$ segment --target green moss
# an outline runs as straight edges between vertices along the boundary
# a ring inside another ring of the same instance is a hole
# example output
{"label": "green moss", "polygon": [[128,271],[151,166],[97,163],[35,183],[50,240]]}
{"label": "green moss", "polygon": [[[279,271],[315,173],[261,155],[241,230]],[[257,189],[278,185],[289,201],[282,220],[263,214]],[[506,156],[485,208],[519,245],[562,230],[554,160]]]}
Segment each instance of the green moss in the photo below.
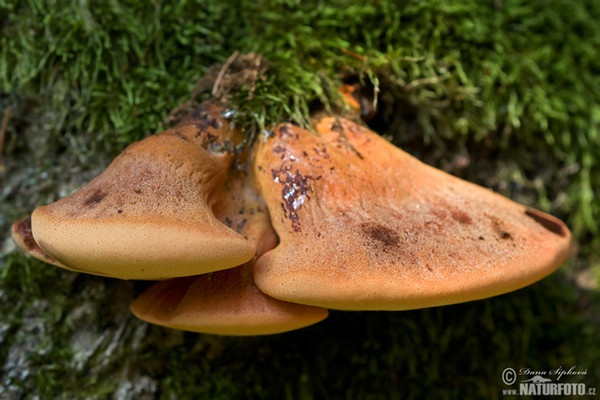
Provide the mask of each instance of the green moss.
{"label": "green moss", "polygon": [[[600,59],[595,55],[600,45],[600,4],[595,0],[535,2],[507,0],[493,2],[429,1],[275,1],[195,1],[145,2],[137,0],[100,2],[31,0],[26,2],[0,1],[0,113],[13,106],[5,143],[0,226],[4,233],[0,275],[0,395],[49,398],[103,398],[115,393],[124,398],[151,396],[190,398],[501,398],[501,372],[505,367],[548,369],[573,365],[589,374],[569,382],[585,382],[591,387],[600,385],[598,322],[598,222],[600,215]],[[340,109],[339,83],[353,78],[375,88],[379,113],[369,124],[393,141],[428,162],[564,218],[572,228],[579,251],[562,272],[528,289],[494,299],[456,306],[400,313],[333,313],[330,319],[312,328],[273,337],[239,339],[187,334],[147,326],[129,316],[127,305],[138,289],[128,283],[61,272],[10,250],[8,224],[37,205],[64,195],[99,171],[126,144],[163,128],[169,111],[189,97],[196,81],[216,63],[223,63],[235,52],[262,54],[271,66],[263,78],[231,88],[230,104],[249,136],[287,118],[303,124],[315,108]],[[471,161],[461,168],[456,157]]]}

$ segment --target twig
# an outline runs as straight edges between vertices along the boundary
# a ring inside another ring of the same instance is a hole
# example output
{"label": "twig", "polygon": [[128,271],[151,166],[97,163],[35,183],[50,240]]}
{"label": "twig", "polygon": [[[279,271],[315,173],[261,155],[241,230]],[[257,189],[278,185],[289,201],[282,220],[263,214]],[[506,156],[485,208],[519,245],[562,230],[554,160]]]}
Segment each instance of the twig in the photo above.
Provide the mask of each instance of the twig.
{"label": "twig", "polygon": [[448,76],[435,76],[433,77],[417,79],[416,79],[405,85],[406,90],[411,90],[416,88],[420,86],[429,85],[434,85],[448,78]]}
{"label": "twig", "polygon": [[3,118],[1,127],[0,128],[0,156],[3,152],[4,144],[5,137],[12,108],[11,106],[8,106],[5,110]]}
{"label": "twig", "polygon": [[349,50],[340,47],[339,49],[341,52],[362,62],[365,62],[366,59],[367,58],[363,56]]}
{"label": "twig", "polygon": [[219,72],[213,86],[212,91],[212,96],[216,96],[217,92],[218,92],[219,86],[227,70],[240,53],[236,50],[226,61]]}
{"label": "twig", "polygon": [[4,175],[5,169],[3,157],[4,144],[9,121],[12,107],[8,105],[4,112],[4,114],[0,128],[0,174]]}
{"label": "twig", "polygon": [[0,169],[3,169],[2,156],[4,148],[4,144],[9,121],[12,108],[13,107],[9,106],[5,109],[4,114],[0,128]]}

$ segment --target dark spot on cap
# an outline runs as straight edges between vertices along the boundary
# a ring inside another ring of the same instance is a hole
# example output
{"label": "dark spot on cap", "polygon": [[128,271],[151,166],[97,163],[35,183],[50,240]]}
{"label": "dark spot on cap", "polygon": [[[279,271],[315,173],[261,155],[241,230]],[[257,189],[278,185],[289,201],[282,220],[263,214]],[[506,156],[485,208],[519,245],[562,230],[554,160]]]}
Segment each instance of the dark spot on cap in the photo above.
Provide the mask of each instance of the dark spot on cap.
{"label": "dark spot on cap", "polygon": [[397,233],[391,229],[379,224],[375,223],[361,223],[361,228],[366,236],[373,240],[382,244],[387,247],[391,247],[399,245],[399,238]]}
{"label": "dark spot on cap", "polygon": [[[322,145],[321,148],[317,147],[314,147],[312,148],[313,152],[318,156],[316,157],[321,157],[324,159],[330,159],[330,155],[329,155],[326,147],[324,146],[326,145]],[[308,157],[308,155],[305,151],[304,153],[305,157]]]}
{"label": "dark spot on cap", "polygon": [[211,116],[210,116],[207,121],[208,124],[215,129],[220,129],[222,126],[222,122],[219,120]]}
{"label": "dark spot on cap", "polygon": [[23,239],[24,244],[29,250],[33,249],[38,248],[38,246],[34,239],[32,234],[31,221],[31,216],[15,222],[14,227],[15,232]]}
{"label": "dark spot on cap", "polygon": [[247,219],[242,219],[244,220],[239,221],[236,227],[236,231],[239,233],[242,232],[243,229],[247,221]]}
{"label": "dark spot on cap", "polygon": [[567,233],[563,225],[553,219],[550,219],[549,216],[535,209],[527,208],[524,215],[526,215],[534,220],[545,228],[549,231],[562,237],[566,237]]}
{"label": "dark spot on cap", "polygon": [[452,219],[461,224],[471,224],[472,220],[470,216],[465,212],[461,210],[451,209],[450,212]]}
{"label": "dark spot on cap", "polygon": [[102,201],[106,195],[106,194],[101,191],[102,190],[95,190],[91,195],[86,198],[83,204],[87,207],[91,207],[94,206]]}
{"label": "dark spot on cap", "polygon": [[493,215],[485,214],[490,220],[492,224],[492,226],[494,230],[500,239],[513,239],[512,235],[505,228],[505,223]]}
{"label": "dark spot on cap", "polygon": [[343,133],[344,131],[344,129],[342,125],[338,119],[336,118],[333,123],[331,127],[331,130],[339,133]]}
{"label": "dark spot on cap", "polygon": [[174,132],[177,137],[185,141],[189,140],[188,139],[179,129],[174,129]]}
{"label": "dark spot on cap", "polygon": [[449,215],[454,221],[464,225],[472,224],[472,219],[467,212],[457,208],[457,207],[449,204],[443,200],[439,200],[439,204],[437,208],[432,209],[431,213],[437,217],[441,220],[445,220]]}
{"label": "dark spot on cap", "polygon": [[282,124],[278,129],[278,133],[280,137],[291,137],[292,135],[289,124]]}
{"label": "dark spot on cap", "polygon": [[284,153],[286,150],[284,146],[278,145],[273,148],[273,153],[278,154]]}

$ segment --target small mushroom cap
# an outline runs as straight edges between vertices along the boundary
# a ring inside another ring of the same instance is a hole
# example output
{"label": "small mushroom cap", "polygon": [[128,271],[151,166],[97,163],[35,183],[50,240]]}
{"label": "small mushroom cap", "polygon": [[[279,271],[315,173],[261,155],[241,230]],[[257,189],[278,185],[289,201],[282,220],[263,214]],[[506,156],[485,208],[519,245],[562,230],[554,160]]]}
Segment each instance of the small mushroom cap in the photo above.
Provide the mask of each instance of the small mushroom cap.
{"label": "small mushroom cap", "polygon": [[345,84],[340,87],[339,91],[348,106],[353,112],[358,113],[361,111],[361,106],[357,98],[356,93],[359,87],[361,87],[357,85]]}
{"label": "small mushroom cap", "polygon": [[228,227],[216,218],[212,210],[220,201],[221,186],[227,177],[226,173],[233,160],[232,147],[239,134],[225,126],[211,112],[205,110],[208,114],[201,113],[184,124],[132,144],[99,176],[70,196],[49,205],[37,208],[32,214],[31,221],[33,237],[44,253],[70,269],[88,273],[126,279],[148,279],[155,280],[199,274],[237,266],[249,261],[255,255],[255,248],[241,235]]}
{"label": "small mushroom cap", "polygon": [[[193,277],[177,278],[157,283],[141,294],[131,305],[132,312],[139,318],[148,322],[172,328],[196,332],[223,335],[259,335],[280,333],[308,326],[321,321],[329,314],[325,309],[281,301],[270,297],[259,291],[253,280],[253,269],[255,258],[244,265],[234,268]],[[277,237],[271,225],[266,207],[249,186],[246,178],[241,176],[233,182],[228,182],[226,188],[228,195],[221,205],[219,216],[230,225],[239,229],[257,247],[257,257],[277,245]]]}
{"label": "small mushroom cap", "polygon": [[365,121],[369,121],[376,115],[377,111],[376,107],[377,101],[377,95],[373,88],[369,88],[362,85],[362,84],[358,82],[353,84],[344,84],[339,88],[339,92],[342,96],[351,112],[357,116],[359,116]]}
{"label": "small mushroom cap", "polygon": [[569,257],[571,236],[567,227],[558,219],[516,203],[492,191],[462,180],[422,163],[367,129],[348,120],[325,117],[316,122],[317,136],[290,124],[280,125],[268,139],[259,142],[254,159],[254,177],[270,211],[273,225],[280,238],[280,244],[257,261],[254,271],[257,287],[268,295],[287,301],[335,309],[358,310],[402,310],[450,304],[484,298],[515,290],[538,280],[558,268]]}
{"label": "small mushroom cap", "polygon": [[305,327],[319,322],[327,317],[328,313],[326,309],[281,301],[270,297],[259,291],[253,282],[252,273],[253,262],[242,266],[193,277],[177,278],[157,283],[141,294],[131,305],[132,312],[139,318],[147,322],[171,328],[202,333],[235,336],[263,335],[280,333]]}

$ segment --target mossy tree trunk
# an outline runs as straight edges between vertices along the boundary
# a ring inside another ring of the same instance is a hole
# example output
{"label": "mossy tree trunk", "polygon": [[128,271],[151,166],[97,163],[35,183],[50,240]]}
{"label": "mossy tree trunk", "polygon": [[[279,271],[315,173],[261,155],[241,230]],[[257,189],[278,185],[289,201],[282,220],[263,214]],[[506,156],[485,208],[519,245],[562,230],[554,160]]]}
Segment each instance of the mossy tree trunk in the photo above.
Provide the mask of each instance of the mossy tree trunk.
{"label": "mossy tree trunk", "polygon": [[[555,0],[544,3],[517,1],[373,1],[362,4],[349,1],[260,1],[98,2],[0,1],[0,119],[2,157],[0,219],[2,242],[0,273],[0,398],[367,398],[502,398],[502,371],[508,367],[547,371],[574,366],[587,374],[562,378],[566,381],[600,387],[599,280],[600,160],[600,3],[593,0],[578,1]],[[63,197],[99,173],[126,144],[166,127],[168,113],[193,95],[195,101],[214,96],[230,105],[249,137],[285,119],[304,124],[314,109],[336,111],[343,107],[336,88],[348,81],[361,82],[377,100],[377,116],[369,122],[372,128],[424,161],[565,219],[573,230],[577,247],[572,260],[555,275],[529,288],[497,298],[462,305],[397,313],[333,313],[327,321],[308,329],[270,337],[232,338],[186,333],[150,326],[131,317],[127,305],[147,285],[76,274],[45,265],[16,251],[10,237],[10,223],[39,205]],[[237,66],[215,87],[215,75],[232,55],[253,53],[259,63]],[[213,80],[197,81],[212,71]]]}

